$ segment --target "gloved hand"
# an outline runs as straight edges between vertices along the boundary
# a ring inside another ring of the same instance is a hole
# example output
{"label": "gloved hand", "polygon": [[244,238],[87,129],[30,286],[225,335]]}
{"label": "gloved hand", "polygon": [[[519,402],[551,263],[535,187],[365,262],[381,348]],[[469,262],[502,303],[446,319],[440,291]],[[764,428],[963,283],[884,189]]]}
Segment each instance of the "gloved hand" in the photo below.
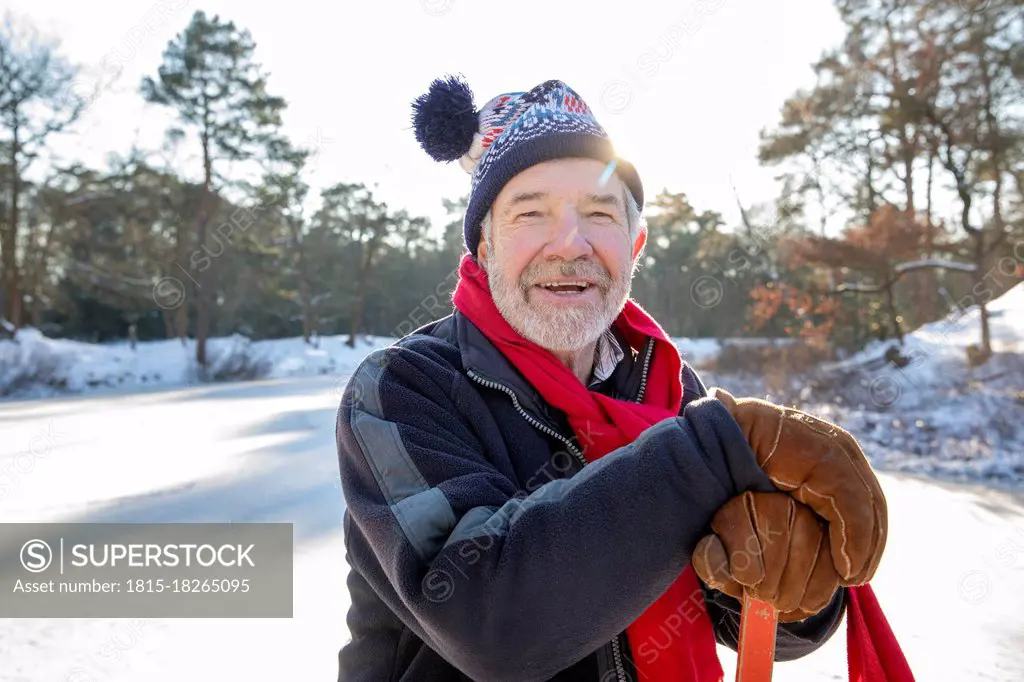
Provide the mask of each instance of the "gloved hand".
{"label": "gloved hand", "polygon": [[824,522],[809,508],[783,492],[767,493],[748,491],[730,500],[717,511],[712,521],[713,534],[705,536],[697,545],[691,560],[696,573],[708,586],[741,600],[744,589],[756,598],[773,604],[779,613],[779,622],[801,621],[827,606],[840,585],[840,578],[833,564]]}
{"label": "gloved hand", "polygon": [[873,577],[882,556],[887,536],[887,507],[885,497],[869,462],[855,439],[845,430],[805,413],[752,398],[736,399],[722,388],[711,388],[709,395],[723,402],[746,436],[760,466],[775,486],[811,508],[815,513],[827,521],[832,561],[845,586],[863,585]]}

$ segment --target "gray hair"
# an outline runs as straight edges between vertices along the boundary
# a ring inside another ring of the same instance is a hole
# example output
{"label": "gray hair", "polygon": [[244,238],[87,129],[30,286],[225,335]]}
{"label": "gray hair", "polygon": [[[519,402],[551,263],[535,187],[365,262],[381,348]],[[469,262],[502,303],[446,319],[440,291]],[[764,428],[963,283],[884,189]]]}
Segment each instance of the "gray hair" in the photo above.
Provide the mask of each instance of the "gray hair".
{"label": "gray hair", "polygon": [[[629,189],[624,187],[623,190],[623,198],[626,205],[626,216],[629,240],[631,244],[640,231],[642,226],[646,226],[646,219],[643,215],[639,206]],[[485,243],[490,244],[491,240],[492,220],[492,213],[489,208],[481,223],[482,234],[482,238]]]}

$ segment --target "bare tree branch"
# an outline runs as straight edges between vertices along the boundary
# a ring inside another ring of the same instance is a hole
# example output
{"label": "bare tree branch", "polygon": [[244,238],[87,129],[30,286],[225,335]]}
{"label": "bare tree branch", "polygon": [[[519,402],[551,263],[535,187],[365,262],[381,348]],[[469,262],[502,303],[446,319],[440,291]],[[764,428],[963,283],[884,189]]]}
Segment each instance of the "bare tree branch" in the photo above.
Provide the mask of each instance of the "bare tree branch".
{"label": "bare tree branch", "polygon": [[978,267],[974,264],[949,261],[934,259],[923,259],[921,260],[902,263],[894,265],[894,271],[899,275],[912,271],[927,269],[934,269],[955,270],[965,272],[975,272]]}

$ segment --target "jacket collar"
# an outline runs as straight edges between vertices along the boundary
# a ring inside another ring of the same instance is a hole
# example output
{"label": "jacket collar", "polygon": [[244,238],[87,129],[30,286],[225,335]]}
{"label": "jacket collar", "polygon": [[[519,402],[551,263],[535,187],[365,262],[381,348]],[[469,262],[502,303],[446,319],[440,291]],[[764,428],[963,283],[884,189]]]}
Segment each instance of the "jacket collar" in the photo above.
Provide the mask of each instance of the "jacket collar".
{"label": "jacket collar", "polygon": [[460,312],[456,310],[454,314],[458,346],[460,350],[464,370],[475,374],[485,379],[499,383],[513,390],[523,408],[530,412],[550,418],[550,411],[538,392],[526,380],[511,363],[486,337],[473,323]]}
{"label": "jacket collar", "polygon": [[[469,319],[456,310],[453,314],[457,340],[464,370],[472,372],[485,379],[503,384],[514,392],[523,408],[537,415],[542,415],[550,420],[554,417],[553,411],[533,387],[508,360]],[[623,354],[623,358],[607,380],[598,383],[594,388],[603,393],[622,399],[635,399],[642,379],[642,361],[638,362],[634,352],[627,344],[619,332],[613,328],[612,333]]]}

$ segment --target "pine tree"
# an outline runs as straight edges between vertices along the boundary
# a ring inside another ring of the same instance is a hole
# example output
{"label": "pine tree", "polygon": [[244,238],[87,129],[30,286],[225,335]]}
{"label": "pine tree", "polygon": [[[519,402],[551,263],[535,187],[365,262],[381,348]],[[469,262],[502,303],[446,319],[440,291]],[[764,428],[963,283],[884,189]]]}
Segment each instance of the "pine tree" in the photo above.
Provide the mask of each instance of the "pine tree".
{"label": "pine tree", "polygon": [[192,252],[189,264],[197,290],[193,298],[196,314],[197,362],[202,373],[206,367],[206,341],[210,326],[210,302],[209,289],[211,258],[206,246],[209,225],[220,201],[218,190],[224,179],[216,172],[215,163],[219,161],[237,161],[258,158],[273,140],[273,131],[280,126],[285,100],[267,93],[267,77],[253,58],[255,44],[248,30],[241,30],[233,23],[197,10],[187,28],[168,43],[157,78],[144,77],[141,90],[146,100],[176,109],[182,123],[198,136],[202,154],[202,193],[195,214],[196,250]]}
{"label": "pine tree", "polygon": [[20,234],[24,229],[25,218],[21,203],[27,188],[25,174],[44,148],[48,137],[65,129],[75,121],[86,107],[86,102],[73,91],[76,69],[56,54],[55,45],[41,41],[30,26],[16,25],[11,15],[6,15],[0,29],[0,134],[0,151],[4,152],[0,164],[0,222],[0,251],[2,255],[2,278],[3,307],[0,313],[14,327],[21,326],[24,314],[20,253],[23,259],[33,248],[31,243],[21,244]]}

